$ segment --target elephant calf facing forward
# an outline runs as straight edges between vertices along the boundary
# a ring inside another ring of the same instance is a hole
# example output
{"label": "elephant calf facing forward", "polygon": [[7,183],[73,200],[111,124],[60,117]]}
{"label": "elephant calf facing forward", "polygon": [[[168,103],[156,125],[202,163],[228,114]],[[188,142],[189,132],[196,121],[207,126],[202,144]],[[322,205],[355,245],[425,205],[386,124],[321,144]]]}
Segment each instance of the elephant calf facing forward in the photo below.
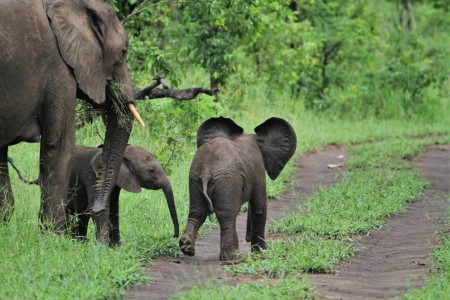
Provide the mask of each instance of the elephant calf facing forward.
{"label": "elephant calf facing forward", "polygon": [[[163,189],[167,202],[175,230],[174,237],[178,237],[179,233],[179,227],[172,189],[170,183],[165,174],[159,162],[147,151],[143,148],[137,146],[129,145],[126,148],[122,164],[120,168],[119,175],[110,197],[110,204],[109,223],[110,227],[109,241],[111,245],[120,245],[119,217],[119,195],[122,188],[127,191],[137,193],[141,191],[141,187],[154,190]],[[102,150],[101,148],[92,148],[76,146],[74,150],[72,167],[69,190],[69,200],[66,211],[69,217],[76,216],[76,221],[74,226],[72,226],[72,232],[75,236],[86,237],[88,225],[90,217],[89,209],[92,205],[94,200],[96,184]]]}
{"label": "elephant calf facing forward", "polygon": [[265,227],[267,212],[267,206],[265,170],[272,180],[276,179],[296,150],[296,135],[291,125],[283,119],[271,118],[255,128],[256,135],[252,134],[243,134],[243,129],[236,124],[231,119],[220,117],[208,119],[200,127],[197,134],[197,151],[192,162],[189,177],[190,208],[187,226],[179,242],[180,248],[183,253],[190,256],[195,255],[195,241],[196,233],[204,222],[208,214],[215,212],[220,225],[221,236],[220,249],[220,257],[222,261],[233,260],[239,248],[236,227],[236,220],[242,204],[249,200],[247,223],[246,241],[251,242],[252,251],[266,248],[265,237]]}

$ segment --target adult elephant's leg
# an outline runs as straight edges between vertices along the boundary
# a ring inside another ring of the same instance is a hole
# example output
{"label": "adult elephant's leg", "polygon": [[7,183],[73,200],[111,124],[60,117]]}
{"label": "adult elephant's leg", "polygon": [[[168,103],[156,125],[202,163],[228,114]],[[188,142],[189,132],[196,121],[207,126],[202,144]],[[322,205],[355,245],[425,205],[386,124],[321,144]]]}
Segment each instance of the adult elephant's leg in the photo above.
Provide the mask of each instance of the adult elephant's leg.
{"label": "adult elephant's leg", "polygon": [[12,191],[10,179],[8,169],[8,163],[7,159],[8,153],[8,147],[6,146],[0,149],[0,220],[7,222],[10,218],[14,208],[14,199]]}
{"label": "adult elephant's leg", "polygon": [[191,256],[195,256],[195,241],[196,235],[199,229],[206,219],[207,215],[207,208],[206,201],[203,197],[201,189],[201,182],[197,181],[190,180],[189,185],[190,205],[187,225],[183,234],[179,241],[179,245],[182,252],[187,255]]}
{"label": "adult elephant's leg", "polygon": [[262,249],[266,249],[267,245],[265,239],[265,227],[267,215],[267,203],[266,190],[265,185],[263,188],[259,188],[255,189],[254,193],[249,200],[250,204],[251,211],[247,212],[252,215],[251,216],[251,242],[252,251],[259,251]]}
{"label": "adult elephant's leg", "polygon": [[65,230],[65,209],[67,202],[68,187],[70,175],[71,160],[75,139],[75,106],[76,84],[74,83],[72,87],[68,87],[63,83],[55,83],[51,89],[52,97],[47,97],[44,102],[42,122],[42,132],[40,154],[40,171],[41,199],[40,216],[41,226],[45,229],[52,229],[61,232]]}
{"label": "adult elephant's leg", "polygon": [[110,222],[111,226],[110,233],[110,240],[109,242],[111,246],[115,246],[120,245],[120,239],[119,218],[119,200],[120,188],[116,186],[115,186],[111,194],[110,201]]}
{"label": "adult elephant's leg", "polygon": [[251,240],[252,226],[252,222],[251,205],[249,201],[248,205],[247,214],[247,218],[246,235],[245,240],[246,242],[250,242]]}

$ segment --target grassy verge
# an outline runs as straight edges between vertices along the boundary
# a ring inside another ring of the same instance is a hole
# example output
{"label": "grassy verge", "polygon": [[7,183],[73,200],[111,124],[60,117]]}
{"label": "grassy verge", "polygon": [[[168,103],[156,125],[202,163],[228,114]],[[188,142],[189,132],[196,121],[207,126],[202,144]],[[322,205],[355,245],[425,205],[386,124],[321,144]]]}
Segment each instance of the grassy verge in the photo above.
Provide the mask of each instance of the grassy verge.
{"label": "grassy verge", "polygon": [[[436,142],[436,139],[397,139],[374,143],[350,149],[351,157],[347,162],[347,170],[343,172],[343,179],[330,190],[321,190],[312,197],[302,202],[300,212],[283,218],[271,224],[270,229],[272,240],[267,250],[258,255],[249,255],[244,263],[227,268],[233,275],[251,274],[265,279],[257,284],[262,296],[258,299],[271,299],[270,295],[278,289],[281,295],[293,293],[299,288],[288,280],[298,278],[300,273],[308,271],[321,272],[332,272],[338,263],[349,259],[355,252],[352,242],[357,234],[365,234],[370,230],[385,224],[386,218],[405,209],[407,203],[415,200],[427,184],[405,159],[411,158],[423,149],[425,145]],[[227,294],[227,299],[238,299],[244,290],[251,288],[250,284],[241,284],[237,288],[222,286],[208,286],[201,290],[193,289],[188,295],[184,295],[185,299],[222,299],[213,295]],[[436,294],[448,291],[448,283],[444,284],[449,275],[445,273],[431,283],[431,289],[439,285],[439,292],[432,291]],[[314,298],[314,293],[309,285],[303,285],[301,298]],[[438,251],[440,255],[437,259],[441,266],[448,262],[448,250]],[[449,136],[437,139],[449,143]],[[266,278],[279,279],[276,284]],[[448,243],[444,243],[443,248],[448,247]]]}

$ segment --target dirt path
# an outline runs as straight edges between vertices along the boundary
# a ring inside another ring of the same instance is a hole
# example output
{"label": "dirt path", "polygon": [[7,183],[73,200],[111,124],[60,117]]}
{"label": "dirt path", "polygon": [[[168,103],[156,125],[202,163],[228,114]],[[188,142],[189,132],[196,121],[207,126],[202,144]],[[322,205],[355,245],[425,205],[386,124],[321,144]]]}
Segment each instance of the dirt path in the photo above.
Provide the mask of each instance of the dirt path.
{"label": "dirt path", "polygon": [[[227,275],[221,270],[219,258],[219,231],[216,227],[211,233],[198,240],[196,246],[196,256],[192,258],[181,255],[177,258],[160,257],[156,259],[153,266],[145,270],[145,274],[152,278],[151,283],[134,286],[129,290],[128,299],[169,299],[171,294],[181,291],[188,290],[194,285],[202,285],[208,281],[216,279],[224,279]],[[293,183],[283,194],[278,201],[270,201],[268,209],[268,221],[281,217],[292,205],[291,200],[293,194],[298,195],[301,199],[311,196],[319,186],[328,186],[337,181],[338,169],[328,169],[326,165],[340,163],[340,155],[346,155],[345,150],[337,147],[330,147],[323,151],[304,155],[297,163],[297,170]],[[241,214],[237,221],[237,231],[241,241],[245,238],[246,214]],[[240,253],[249,253],[249,246],[245,242],[240,242]]]}
{"label": "dirt path", "polygon": [[357,255],[350,263],[341,266],[335,275],[309,275],[308,277],[313,280],[320,296],[326,299],[351,299],[398,298],[410,287],[419,287],[423,285],[423,279],[427,274],[430,267],[430,257],[432,250],[439,242],[436,234],[439,230],[450,231],[447,214],[450,179],[449,169],[450,165],[450,146],[431,146],[427,151],[419,155],[415,160],[415,164],[422,174],[424,178],[432,182],[419,201],[410,204],[407,212],[396,215],[388,221],[388,228],[374,232],[362,241],[361,248]]}

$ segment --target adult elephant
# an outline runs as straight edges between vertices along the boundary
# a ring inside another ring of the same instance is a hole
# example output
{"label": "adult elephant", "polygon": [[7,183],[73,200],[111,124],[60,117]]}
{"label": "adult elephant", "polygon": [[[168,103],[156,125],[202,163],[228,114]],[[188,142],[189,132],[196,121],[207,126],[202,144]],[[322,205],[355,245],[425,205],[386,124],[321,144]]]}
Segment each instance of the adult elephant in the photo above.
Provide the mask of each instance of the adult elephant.
{"label": "adult elephant", "polygon": [[[114,186],[133,122],[130,112],[134,110],[134,95],[126,59],[128,42],[126,33],[110,5],[92,0],[0,0],[0,214],[4,220],[8,220],[12,212],[14,203],[7,166],[8,146],[24,141],[31,142],[40,141],[40,167],[41,203],[39,215],[41,223],[46,228],[52,228],[59,232],[65,229],[64,215],[70,172],[70,163],[75,141],[75,105],[78,97],[106,110],[107,124],[99,183],[92,211],[93,219],[98,224],[97,239],[102,242],[107,242],[109,233],[107,224],[109,207],[107,200]],[[116,107],[123,107],[121,114]]]}

